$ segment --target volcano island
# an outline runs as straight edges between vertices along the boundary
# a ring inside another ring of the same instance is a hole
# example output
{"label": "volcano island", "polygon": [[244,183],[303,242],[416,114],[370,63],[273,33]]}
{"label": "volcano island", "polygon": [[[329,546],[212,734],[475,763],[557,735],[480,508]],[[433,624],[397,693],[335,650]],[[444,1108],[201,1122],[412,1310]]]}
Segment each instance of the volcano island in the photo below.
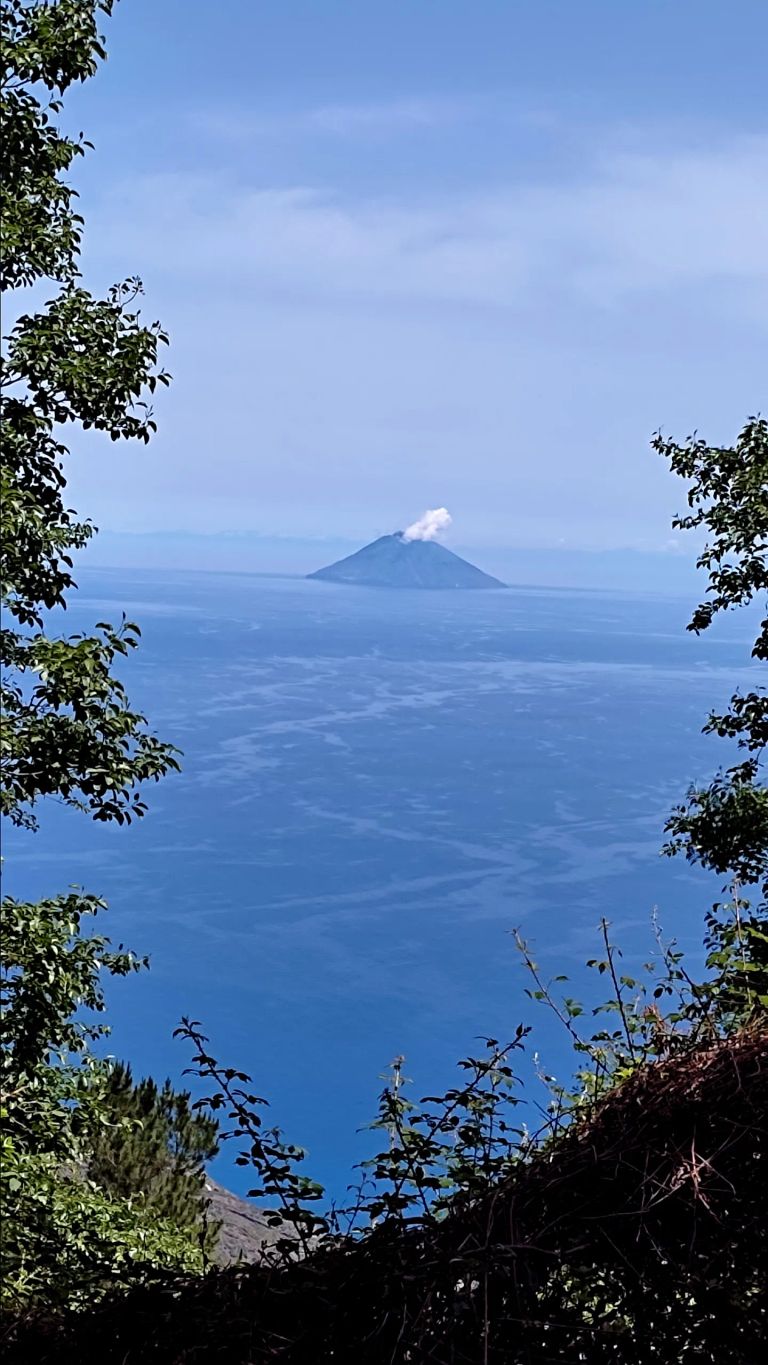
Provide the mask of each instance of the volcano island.
{"label": "volcano island", "polygon": [[498,589],[507,586],[433,540],[408,539],[403,531],[383,536],[349,556],[307,576],[311,579],[354,585],[389,588],[442,590],[451,589]]}

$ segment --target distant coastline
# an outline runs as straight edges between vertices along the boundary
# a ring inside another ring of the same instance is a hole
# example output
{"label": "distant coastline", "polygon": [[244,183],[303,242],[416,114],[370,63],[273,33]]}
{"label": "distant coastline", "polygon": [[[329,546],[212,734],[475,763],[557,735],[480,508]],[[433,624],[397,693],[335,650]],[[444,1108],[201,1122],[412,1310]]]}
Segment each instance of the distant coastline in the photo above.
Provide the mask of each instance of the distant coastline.
{"label": "distant coastline", "polygon": [[[104,530],[76,560],[82,568],[215,572],[265,577],[304,578],[321,564],[345,557],[360,545],[340,538],[309,538],[268,536],[255,533],[199,533],[180,531],[119,532]],[[513,588],[542,588],[559,590],[626,591],[674,597],[692,595],[698,585],[691,559],[670,550],[617,549],[517,548],[457,544],[453,548],[463,557],[479,561],[488,572]]]}

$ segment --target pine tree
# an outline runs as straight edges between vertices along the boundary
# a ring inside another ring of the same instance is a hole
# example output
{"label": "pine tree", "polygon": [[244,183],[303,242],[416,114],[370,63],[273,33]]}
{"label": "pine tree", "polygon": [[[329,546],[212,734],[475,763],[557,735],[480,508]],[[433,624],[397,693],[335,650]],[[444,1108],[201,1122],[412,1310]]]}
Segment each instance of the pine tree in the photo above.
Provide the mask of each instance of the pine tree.
{"label": "pine tree", "polygon": [[168,1078],[160,1088],[151,1077],[134,1082],[130,1065],[119,1063],[112,1069],[104,1096],[105,1123],[93,1143],[89,1167],[90,1177],[109,1192],[121,1198],[141,1197],[145,1205],[180,1228],[202,1228],[205,1214],[204,1163],[217,1153],[217,1122],[194,1109],[189,1091],[175,1091]]}

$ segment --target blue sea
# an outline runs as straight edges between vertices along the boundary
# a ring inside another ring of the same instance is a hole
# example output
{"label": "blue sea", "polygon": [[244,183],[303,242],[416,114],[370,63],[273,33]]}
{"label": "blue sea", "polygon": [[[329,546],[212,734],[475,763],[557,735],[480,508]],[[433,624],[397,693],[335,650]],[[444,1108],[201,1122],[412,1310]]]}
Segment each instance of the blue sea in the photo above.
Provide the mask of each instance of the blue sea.
{"label": "blue sea", "polygon": [[[722,743],[699,735],[706,713],[749,679],[749,627],[742,617],[720,621],[700,640],[684,631],[693,601],[530,588],[481,593],[387,592],[276,577],[86,571],[65,623],[73,631],[125,612],[143,626],[143,647],[124,670],[132,700],[150,715],[155,730],[184,750],[183,772],[148,790],[149,815],[128,830],[102,826],[52,805],[37,835],[15,834],[7,842],[8,890],[33,897],[81,884],[110,901],[103,927],[113,938],[151,956],[150,972],[109,987],[113,1053],[132,1060],[135,1072],[180,1076],[190,1057],[171,1033],[183,1013],[202,1021],[216,1056],[249,1072],[290,1138],[308,1147],[307,1169],[340,1196],[370,1140],[359,1131],[373,1116],[385,1066],[399,1053],[419,1095],[453,1083],[453,1063],[487,1034],[507,1039],[520,1020],[535,1023],[535,1043],[546,1069],[567,1076],[569,1055],[555,1020],[529,1001],[510,931],[519,926],[549,973],[567,972],[591,1001],[598,998],[582,963],[598,951],[597,923],[606,915],[631,967],[650,955],[654,906],[666,930],[696,955],[702,918],[719,885],[684,862],[660,857],[665,815],[674,802],[727,758]],[[249,1183],[226,1148],[214,1168],[223,1182],[244,1190]]]}

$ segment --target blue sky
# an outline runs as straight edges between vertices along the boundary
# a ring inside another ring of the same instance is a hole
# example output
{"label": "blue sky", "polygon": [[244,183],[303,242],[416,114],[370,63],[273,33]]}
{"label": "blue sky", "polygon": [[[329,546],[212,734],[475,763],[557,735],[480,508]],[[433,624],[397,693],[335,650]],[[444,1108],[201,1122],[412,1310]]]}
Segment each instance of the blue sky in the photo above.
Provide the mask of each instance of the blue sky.
{"label": "blue sky", "polygon": [[313,0],[124,0],[106,27],[110,58],[101,74],[69,100],[68,117],[97,144],[78,174],[87,226],[86,279],[97,289],[133,271],[145,278],[148,311],[169,326],[174,386],[157,404],[161,434],[146,450],[116,450],[86,438],[71,464],[73,501],[112,532],[256,532],[271,538],[365,540],[443,504],[453,513],[455,545],[665,550],[682,495],[647,447],[655,427],[729,441],[748,414],[764,406],[768,307],[768,132],[763,79],[768,10],[763,0],[722,1],[516,0]]}

